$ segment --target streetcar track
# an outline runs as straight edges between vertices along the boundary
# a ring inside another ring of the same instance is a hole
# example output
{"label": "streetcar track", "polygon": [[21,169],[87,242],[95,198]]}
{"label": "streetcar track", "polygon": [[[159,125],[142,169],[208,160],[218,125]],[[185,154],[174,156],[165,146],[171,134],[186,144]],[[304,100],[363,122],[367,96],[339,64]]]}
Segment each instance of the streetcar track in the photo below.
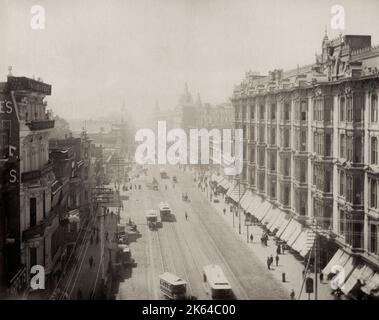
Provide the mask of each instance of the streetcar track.
{"label": "streetcar track", "polygon": [[[216,250],[219,257],[223,262],[227,268],[229,272],[229,273],[233,278],[235,282],[239,287],[246,299],[249,299],[249,297],[241,283],[235,275],[231,267],[222,254],[217,245],[211,233],[207,227],[207,225],[204,221],[201,214],[199,214],[200,210],[199,209],[199,205],[200,201],[195,201],[194,200],[193,205],[194,210],[196,205],[196,209],[195,211],[201,224],[200,225],[202,226],[203,230],[205,230],[209,237],[209,238],[212,242],[213,246]],[[187,181],[190,177],[186,177]],[[203,193],[202,196],[204,197]],[[193,185],[192,188],[194,188]]]}

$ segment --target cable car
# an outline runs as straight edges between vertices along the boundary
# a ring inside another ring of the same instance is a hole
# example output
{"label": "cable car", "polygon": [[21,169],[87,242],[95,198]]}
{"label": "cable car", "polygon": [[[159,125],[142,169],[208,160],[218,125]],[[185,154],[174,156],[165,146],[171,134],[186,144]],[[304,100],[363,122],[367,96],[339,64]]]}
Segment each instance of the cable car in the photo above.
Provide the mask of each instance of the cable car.
{"label": "cable car", "polygon": [[235,298],[231,287],[229,283],[220,266],[215,264],[211,264],[203,267],[203,273],[204,281],[209,285],[211,292],[212,299],[230,299]]}
{"label": "cable car", "polygon": [[165,272],[159,276],[160,282],[160,289],[161,291],[167,298],[175,300],[179,300],[186,299],[186,292],[187,282],[182,279],[179,277],[171,273],[167,272]]}

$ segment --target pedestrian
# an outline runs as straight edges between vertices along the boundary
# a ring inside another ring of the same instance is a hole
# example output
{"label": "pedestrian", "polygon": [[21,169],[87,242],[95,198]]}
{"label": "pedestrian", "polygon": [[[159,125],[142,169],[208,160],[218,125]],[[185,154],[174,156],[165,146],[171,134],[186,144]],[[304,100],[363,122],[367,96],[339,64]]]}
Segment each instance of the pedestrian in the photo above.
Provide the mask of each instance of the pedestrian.
{"label": "pedestrian", "polygon": [[185,212],[185,217],[186,221],[188,219],[188,215],[186,210]]}
{"label": "pedestrian", "polygon": [[282,244],[281,247],[281,251],[283,255],[285,252],[285,244]]}
{"label": "pedestrian", "polygon": [[295,300],[295,293],[294,289],[292,289],[290,295],[291,300]]}
{"label": "pedestrian", "polygon": [[274,260],[272,253],[270,256],[270,266],[273,264]]}
{"label": "pedestrian", "polygon": [[93,258],[91,255],[89,259],[89,265],[91,269],[93,265]]}
{"label": "pedestrian", "polygon": [[250,235],[250,242],[253,243],[253,239],[254,239],[252,232]]}
{"label": "pedestrian", "polygon": [[108,237],[109,235],[107,231],[105,235],[106,241],[108,241]]}
{"label": "pedestrian", "polygon": [[226,212],[226,208],[223,209],[223,213],[225,216]]}
{"label": "pedestrian", "polygon": [[272,270],[270,268],[270,257],[267,257],[267,264],[268,270]]}
{"label": "pedestrian", "polygon": [[277,255],[279,255],[281,253],[280,246],[281,245],[278,245],[276,251]]}
{"label": "pedestrian", "polygon": [[279,259],[279,255],[278,254],[275,256],[276,266],[278,266]]}

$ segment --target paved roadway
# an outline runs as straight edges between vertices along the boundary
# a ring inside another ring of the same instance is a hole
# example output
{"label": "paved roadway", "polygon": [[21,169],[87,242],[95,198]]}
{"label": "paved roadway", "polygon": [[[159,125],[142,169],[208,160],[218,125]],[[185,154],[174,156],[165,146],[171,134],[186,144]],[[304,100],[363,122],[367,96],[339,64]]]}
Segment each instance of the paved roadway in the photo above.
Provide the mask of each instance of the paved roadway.
{"label": "paved roadway", "polygon": [[[171,272],[188,281],[187,293],[201,299],[211,299],[209,290],[202,280],[202,266],[213,263],[220,265],[229,281],[237,299],[288,299],[288,293],[252,253],[244,242],[239,239],[228,227],[209,202],[194,183],[192,174],[183,171],[176,167],[166,166],[169,176],[177,175],[179,182],[174,185],[170,179],[159,179],[159,166],[149,166],[148,175],[142,179],[151,182],[155,176],[161,185],[160,191],[149,190],[144,185],[142,190],[127,191],[131,199],[124,203],[124,209],[121,215],[123,221],[127,221],[130,217],[136,224],[142,236],[130,245],[133,257],[137,263],[137,267],[132,269],[131,275],[120,283],[116,299],[165,299],[159,290],[159,275],[165,271]],[[150,231],[147,226],[144,213],[149,209],[157,209],[160,201],[168,201],[176,218],[176,222],[163,222],[163,227],[155,231]],[[182,202],[181,194],[186,192],[189,196],[191,202]],[[188,220],[185,219],[185,210],[188,214]],[[145,182],[140,180],[137,184]]]}

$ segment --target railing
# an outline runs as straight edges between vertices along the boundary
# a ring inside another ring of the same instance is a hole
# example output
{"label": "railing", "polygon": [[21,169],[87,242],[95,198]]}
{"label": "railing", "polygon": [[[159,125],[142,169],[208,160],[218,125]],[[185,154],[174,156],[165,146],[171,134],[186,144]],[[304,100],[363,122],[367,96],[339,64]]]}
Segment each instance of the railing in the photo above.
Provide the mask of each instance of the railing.
{"label": "railing", "polygon": [[43,235],[46,228],[46,227],[50,226],[53,220],[57,215],[58,214],[57,210],[52,209],[44,220],[39,224],[35,226],[31,227],[26,230],[23,231],[22,235],[23,241],[27,241],[27,240],[36,236],[41,236]]}
{"label": "railing", "polygon": [[45,175],[53,169],[53,166],[51,162],[48,162],[42,169],[23,172],[21,176],[21,180],[23,183],[29,181],[38,179]]}

